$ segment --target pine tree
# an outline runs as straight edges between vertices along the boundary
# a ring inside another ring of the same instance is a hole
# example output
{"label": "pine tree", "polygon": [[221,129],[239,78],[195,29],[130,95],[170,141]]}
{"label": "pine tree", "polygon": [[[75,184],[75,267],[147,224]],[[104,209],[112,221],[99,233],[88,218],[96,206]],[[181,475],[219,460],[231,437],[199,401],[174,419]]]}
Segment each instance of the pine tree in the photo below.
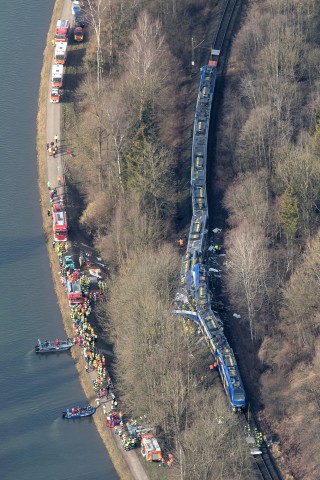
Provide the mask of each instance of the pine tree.
{"label": "pine tree", "polygon": [[288,239],[294,237],[298,229],[299,211],[298,204],[298,200],[292,186],[289,186],[284,192],[281,198],[280,209],[278,219],[284,233]]}

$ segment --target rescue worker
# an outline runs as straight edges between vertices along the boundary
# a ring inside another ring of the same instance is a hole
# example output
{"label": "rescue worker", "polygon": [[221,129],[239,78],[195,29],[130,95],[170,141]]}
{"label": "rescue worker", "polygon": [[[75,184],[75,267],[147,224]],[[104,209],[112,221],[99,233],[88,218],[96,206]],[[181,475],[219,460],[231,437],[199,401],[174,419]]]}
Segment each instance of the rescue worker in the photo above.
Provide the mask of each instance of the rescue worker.
{"label": "rescue worker", "polygon": [[58,141],[58,136],[59,135],[55,134],[54,139],[54,140],[57,145]]}
{"label": "rescue worker", "polygon": [[51,42],[51,44],[54,48],[55,44],[55,39],[52,39]]}
{"label": "rescue worker", "polygon": [[214,249],[215,253],[219,253],[220,251],[220,246],[216,244],[215,246],[214,244]]}

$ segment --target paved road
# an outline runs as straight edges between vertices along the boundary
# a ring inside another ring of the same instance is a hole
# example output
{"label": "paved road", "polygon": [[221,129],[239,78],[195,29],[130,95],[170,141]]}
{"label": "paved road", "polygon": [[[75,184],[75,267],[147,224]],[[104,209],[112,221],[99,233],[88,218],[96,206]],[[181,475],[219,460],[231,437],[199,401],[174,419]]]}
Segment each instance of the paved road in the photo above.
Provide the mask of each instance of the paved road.
{"label": "paved road", "polygon": [[[49,77],[48,82],[47,107],[46,126],[46,138],[49,143],[54,140],[55,135],[58,134],[58,142],[61,138],[61,104],[51,104],[50,101],[51,78]],[[64,155],[63,157],[60,151],[55,158],[51,157],[47,154],[47,163],[48,179],[53,187],[57,187],[58,183],[57,178],[63,176],[63,165]],[[71,7],[71,1],[65,1],[59,18],[72,20]],[[59,188],[59,193],[63,193],[63,189]],[[50,71],[50,75],[51,77],[51,69]]]}
{"label": "paved road", "polygon": [[[48,143],[54,140],[55,135],[58,134],[58,145],[60,145],[61,133],[61,104],[51,104],[50,101],[51,75],[51,69],[48,81],[47,107],[46,124],[46,138]],[[60,151],[56,157],[54,158],[46,153],[47,157],[47,164],[48,180],[53,188],[58,186],[58,180],[59,175],[62,179],[64,172],[64,161],[67,157],[66,150],[67,150],[64,146],[64,150]],[[116,436],[120,454],[122,454],[128,466],[133,478],[136,480],[149,480],[137,456],[136,451],[130,451],[126,452],[122,447],[120,439]],[[72,22],[71,4],[70,0],[65,0],[60,17],[62,19],[68,19]],[[64,187],[62,186],[58,188],[58,194],[64,194]],[[89,374],[93,379],[96,374],[93,372]]]}

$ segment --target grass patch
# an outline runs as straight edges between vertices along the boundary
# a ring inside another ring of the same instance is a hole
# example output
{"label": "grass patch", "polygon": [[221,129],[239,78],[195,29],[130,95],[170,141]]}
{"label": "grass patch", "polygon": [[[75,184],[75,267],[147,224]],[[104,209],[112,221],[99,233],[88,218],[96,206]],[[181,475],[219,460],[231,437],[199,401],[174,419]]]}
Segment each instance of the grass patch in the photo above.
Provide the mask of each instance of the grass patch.
{"label": "grass patch", "polygon": [[168,467],[163,467],[161,463],[155,462],[147,462],[142,456],[139,451],[138,455],[140,462],[150,479],[155,480],[169,480],[170,476]]}

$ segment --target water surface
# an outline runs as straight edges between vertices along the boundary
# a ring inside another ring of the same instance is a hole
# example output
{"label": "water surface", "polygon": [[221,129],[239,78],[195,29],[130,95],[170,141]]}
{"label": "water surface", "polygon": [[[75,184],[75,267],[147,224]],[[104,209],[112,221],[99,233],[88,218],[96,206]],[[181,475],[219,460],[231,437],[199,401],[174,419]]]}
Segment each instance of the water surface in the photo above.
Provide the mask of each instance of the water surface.
{"label": "water surface", "polygon": [[68,406],[85,402],[73,361],[69,354],[46,356],[36,355],[32,349],[38,337],[45,339],[65,336],[59,310],[56,302],[42,230],[37,185],[36,153],[35,148],[37,99],[43,51],[54,0],[30,0],[1,0],[1,29],[0,150],[1,174],[0,203],[0,329],[0,406],[0,480],[97,480],[102,478],[110,480],[118,478],[91,419],[71,421],[63,420],[60,413]]}

